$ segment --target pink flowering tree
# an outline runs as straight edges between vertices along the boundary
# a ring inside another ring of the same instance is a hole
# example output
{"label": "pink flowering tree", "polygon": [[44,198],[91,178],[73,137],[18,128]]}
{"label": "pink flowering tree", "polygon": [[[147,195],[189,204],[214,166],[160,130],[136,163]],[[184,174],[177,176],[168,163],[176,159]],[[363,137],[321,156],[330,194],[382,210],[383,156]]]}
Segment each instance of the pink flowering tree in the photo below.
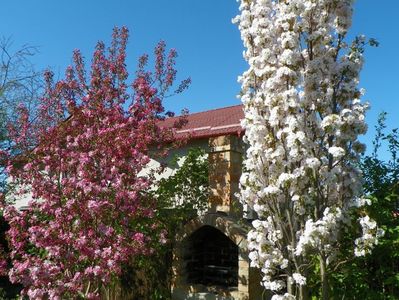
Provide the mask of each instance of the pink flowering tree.
{"label": "pink flowering tree", "polygon": [[[366,149],[357,137],[366,132],[365,113],[368,105],[360,100],[364,91],[358,87],[359,76],[363,63],[364,46],[368,43],[362,35],[349,44],[346,37],[351,23],[353,0],[240,0],[241,14],[236,18],[246,50],[244,55],[250,66],[241,78],[245,118],[243,125],[246,131],[245,139],[249,145],[245,162],[245,171],[241,179],[241,201],[256,212],[257,219],[253,223],[253,229],[248,235],[251,264],[261,269],[263,286],[274,293],[273,299],[306,299],[312,296],[322,299],[330,299],[331,288],[329,278],[335,267],[343,262],[338,260],[343,233],[352,226],[357,226],[360,235],[353,243],[353,255],[364,256],[373,248],[382,232],[367,214],[364,208],[370,201],[363,198],[361,172],[358,167],[360,155]],[[313,272],[318,273],[321,290],[309,290],[310,276]]]}
{"label": "pink flowering tree", "polygon": [[[160,154],[175,141],[172,128],[162,128],[158,126],[160,120],[171,113],[165,113],[161,98],[169,94],[176,77],[175,63],[176,53],[174,49],[166,53],[165,43],[160,42],[155,50],[155,71],[146,71],[148,56],[141,56],[131,89],[127,83],[128,75],[125,62],[128,29],[114,29],[112,44],[107,50],[101,41],[96,46],[89,76],[79,51],[74,52],[74,65],[67,69],[65,79],[54,83],[51,72],[46,73],[46,93],[40,100],[40,108],[34,121],[24,107],[20,107],[20,122],[11,128],[15,146],[21,154],[10,161],[8,173],[19,187],[17,192],[30,194],[31,200],[26,210],[18,211],[11,205],[5,206],[4,215],[11,228],[8,233],[12,265],[9,275],[12,282],[21,283],[24,287],[22,293],[32,299],[60,299],[71,298],[96,299],[101,296],[109,299],[116,296],[112,294],[123,266],[134,260],[136,256],[151,252],[152,244],[157,242],[157,233],[162,231],[152,218],[157,204],[147,194],[154,178],[143,170],[150,161],[149,151],[155,149]],[[181,93],[189,84],[189,78],[178,86],[174,93]]]}

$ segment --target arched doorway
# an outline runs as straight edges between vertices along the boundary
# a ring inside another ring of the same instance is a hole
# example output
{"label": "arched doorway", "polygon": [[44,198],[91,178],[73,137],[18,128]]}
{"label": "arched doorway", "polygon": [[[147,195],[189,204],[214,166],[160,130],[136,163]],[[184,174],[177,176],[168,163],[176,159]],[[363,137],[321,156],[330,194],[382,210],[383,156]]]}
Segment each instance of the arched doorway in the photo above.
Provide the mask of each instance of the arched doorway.
{"label": "arched doorway", "polygon": [[246,237],[249,226],[247,226],[233,217],[220,213],[207,213],[188,222],[178,233],[175,238],[176,243],[173,251],[172,284],[172,300],[196,300],[200,299],[213,300],[257,300],[262,299],[261,294],[259,271],[249,267],[248,249]]}
{"label": "arched doorway", "polygon": [[239,249],[237,245],[225,235],[217,229],[208,225],[199,228],[188,237],[186,242],[183,257],[185,267],[184,271],[187,284],[201,284],[205,286],[218,286],[223,288],[238,287],[238,263]]}

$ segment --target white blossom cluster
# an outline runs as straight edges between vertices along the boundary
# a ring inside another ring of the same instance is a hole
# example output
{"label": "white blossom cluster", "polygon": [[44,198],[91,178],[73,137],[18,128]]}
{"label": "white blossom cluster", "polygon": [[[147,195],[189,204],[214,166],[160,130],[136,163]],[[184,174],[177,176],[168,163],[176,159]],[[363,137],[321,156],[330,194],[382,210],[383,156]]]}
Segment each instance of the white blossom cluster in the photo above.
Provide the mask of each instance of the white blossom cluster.
{"label": "white blossom cluster", "polygon": [[356,247],[355,248],[355,256],[363,256],[374,247],[374,245],[378,244],[378,238],[384,235],[384,231],[382,229],[378,228],[376,222],[367,215],[358,219],[362,228],[362,236],[355,240]]}
{"label": "white blossom cluster", "polygon": [[[331,260],[341,227],[347,224],[350,210],[365,203],[357,200],[362,191],[362,179],[357,163],[365,147],[357,139],[367,128],[364,115],[368,105],[359,101],[364,92],[358,88],[358,80],[363,61],[360,38],[355,45],[346,45],[344,38],[351,24],[352,0],[240,0],[240,14],[233,21],[238,24],[246,50],[244,56],[250,66],[239,79],[242,85],[241,99],[244,105],[245,118],[242,123],[245,130],[245,139],[249,146],[241,182],[241,201],[255,211],[259,219],[253,222],[254,228],[249,235],[252,265],[260,267],[263,273],[263,283],[266,288],[283,293],[278,299],[290,299],[291,294],[284,294],[287,287],[284,278],[290,278],[298,286],[306,284],[306,278],[301,275],[309,262],[308,255],[317,253]],[[376,241],[369,237],[371,220],[367,221],[369,227],[362,226],[364,236],[357,240],[357,253],[365,254]]]}
{"label": "white blossom cluster", "polygon": [[271,299],[272,300],[295,300],[296,298],[292,295],[288,293],[283,294],[285,295],[273,295]]}
{"label": "white blossom cluster", "polygon": [[273,280],[273,276],[276,275],[276,271],[278,268],[283,269],[287,268],[288,264],[288,260],[284,256],[281,250],[276,245],[282,237],[282,233],[278,230],[274,230],[273,221],[270,215],[265,221],[256,220],[253,222],[254,230],[249,232],[248,237],[250,249],[257,249],[257,251],[252,251],[249,255],[251,262],[251,266],[260,268],[264,276],[262,281],[266,289],[274,291],[279,291],[285,287],[286,285],[284,280]]}
{"label": "white blossom cluster", "polygon": [[315,249],[324,250],[328,250],[328,254],[333,254],[333,249],[331,249],[331,243],[335,242],[338,237],[339,227],[342,216],[342,212],[339,208],[335,208],[333,212],[327,207],[322,218],[314,222],[312,218],[310,218],[306,221],[305,226],[303,232],[299,237],[295,250],[295,255],[299,256],[302,255],[306,255],[306,251],[309,250],[311,251]]}

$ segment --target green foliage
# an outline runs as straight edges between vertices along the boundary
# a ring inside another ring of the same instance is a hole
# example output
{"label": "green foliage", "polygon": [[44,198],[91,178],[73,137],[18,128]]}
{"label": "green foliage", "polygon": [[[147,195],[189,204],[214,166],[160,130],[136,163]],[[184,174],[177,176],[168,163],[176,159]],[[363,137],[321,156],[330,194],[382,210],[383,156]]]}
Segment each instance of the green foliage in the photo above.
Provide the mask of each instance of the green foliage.
{"label": "green foliage", "polygon": [[[209,193],[208,178],[208,166],[205,151],[199,148],[194,148],[189,150],[186,156],[182,158],[177,156],[171,161],[171,166],[177,168],[176,172],[168,178],[164,178],[159,181],[157,190],[153,193],[159,204],[162,209],[159,212],[159,217],[172,229],[196,214],[204,210],[207,206]],[[172,213],[169,212],[172,208]]]}
{"label": "green foliage", "polygon": [[[364,187],[365,191],[369,196],[371,203],[366,209],[371,218],[377,221],[378,226],[384,229],[385,233],[371,254],[363,258],[353,258],[352,250],[356,232],[348,232],[343,241],[347,244],[347,252],[342,254],[342,259],[346,259],[346,263],[341,265],[333,275],[333,281],[335,298],[340,299],[399,299],[399,196],[399,137],[397,128],[386,134],[386,113],[382,113],[379,118],[374,141],[372,155],[364,157],[361,165],[365,182]],[[385,144],[390,154],[390,159],[386,161],[378,157],[379,152]]]}
{"label": "green foliage", "polygon": [[[171,283],[171,272],[173,241],[176,231],[183,224],[203,210],[207,207],[209,191],[208,178],[208,164],[205,151],[198,148],[194,148],[189,150],[186,156],[183,158],[176,156],[171,162],[169,166],[177,168],[175,172],[170,177],[159,180],[157,187],[152,193],[151,197],[156,199],[158,204],[159,209],[154,216],[154,223],[158,230],[164,230],[168,239],[167,241],[154,241],[152,254],[148,255],[139,256],[130,266],[126,266],[122,277],[123,299],[146,299],[153,300],[170,299]],[[151,232],[146,233],[151,237]]]}

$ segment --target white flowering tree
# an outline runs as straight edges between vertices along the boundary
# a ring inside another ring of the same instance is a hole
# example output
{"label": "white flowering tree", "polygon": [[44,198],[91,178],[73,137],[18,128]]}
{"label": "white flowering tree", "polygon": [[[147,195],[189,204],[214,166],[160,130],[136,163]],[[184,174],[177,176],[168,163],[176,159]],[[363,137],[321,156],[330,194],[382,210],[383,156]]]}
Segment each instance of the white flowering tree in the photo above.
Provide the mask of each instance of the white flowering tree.
{"label": "white flowering tree", "polygon": [[260,267],[263,274],[262,282],[265,288],[274,292],[273,299],[306,299],[310,293],[306,286],[309,273],[319,269],[321,286],[320,298],[329,299],[329,287],[328,275],[336,261],[343,229],[351,227],[354,211],[358,212],[357,223],[362,234],[354,243],[354,254],[358,256],[365,255],[377,242],[377,237],[381,233],[374,222],[362,211],[362,206],[367,205],[368,200],[362,198],[362,180],[358,165],[359,157],[365,147],[356,139],[368,129],[363,118],[368,105],[359,101],[363,91],[358,88],[359,75],[363,62],[363,48],[368,43],[363,36],[357,38],[349,45],[345,40],[351,21],[353,0],[241,0],[240,15],[233,20],[238,24],[246,50],[244,55],[249,64],[249,68],[240,79],[242,83],[242,98],[245,114],[243,125],[246,131],[245,138],[249,146],[245,163],[245,171],[241,179],[241,200],[257,213],[257,218],[253,223],[253,229],[249,234],[250,257],[252,266]]}

